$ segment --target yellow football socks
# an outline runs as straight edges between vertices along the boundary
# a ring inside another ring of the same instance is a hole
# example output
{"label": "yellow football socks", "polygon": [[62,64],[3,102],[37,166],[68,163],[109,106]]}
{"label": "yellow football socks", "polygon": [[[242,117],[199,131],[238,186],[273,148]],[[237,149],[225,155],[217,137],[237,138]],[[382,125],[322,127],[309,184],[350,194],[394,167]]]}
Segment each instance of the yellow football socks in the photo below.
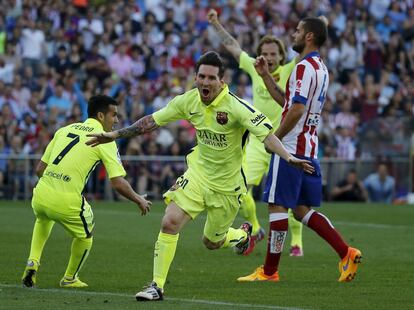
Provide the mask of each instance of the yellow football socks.
{"label": "yellow football socks", "polygon": [[303,226],[301,222],[297,221],[294,217],[293,213],[291,209],[289,209],[288,214],[288,220],[289,230],[291,234],[291,246],[298,246],[301,248],[303,247],[302,240],[302,230]]}
{"label": "yellow football socks", "polygon": [[258,233],[261,227],[258,221],[256,211],[256,205],[253,197],[252,188],[250,188],[248,192],[244,197],[241,205],[240,212],[244,219],[245,219],[252,224],[252,235],[254,235]]}
{"label": "yellow football socks", "polygon": [[29,258],[29,260],[35,261],[39,263],[42,253],[44,246],[50,235],[52,229],[54,225],[54,222],[50,220],[37,219],[34,226],[31,244],[31,248]]}
{"label": "yellow football socks", "polygon": [[155,244],[154,254],[153,279],[157,284],[158,288],[163,288],[167,277],[170,266],[174,257],[178,241],[179,234],[173,235],[161,232],[158,234],[158,239]]}
{"label": "yellow football socks", "polygon": [[84,264],[89,254],[93,242],[93,238],[83,238],[85,239],[74,238],[72,242],[71,250],[71,254],[67,268],[64,276],[68,279],[72,278],[73,279],[75,278],[80,270]]}

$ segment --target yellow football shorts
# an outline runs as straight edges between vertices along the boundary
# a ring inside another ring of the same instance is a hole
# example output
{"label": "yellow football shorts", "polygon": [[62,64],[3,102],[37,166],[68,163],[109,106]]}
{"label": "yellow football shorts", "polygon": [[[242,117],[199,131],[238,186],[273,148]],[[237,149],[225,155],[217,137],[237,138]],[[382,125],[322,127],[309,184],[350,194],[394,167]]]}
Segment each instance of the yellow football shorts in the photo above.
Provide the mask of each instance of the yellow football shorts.
{"label": "yellow football shorts", "polygon": [[57,193],[43,185],[41,188],[36,187],[33,192],[32,207],[36,217],[43,220],[50,220],[58,223],[63,226],[66,231],[73,237],[78,238],[87,238],[91,237],[94,226],[94,218],[91,206],[89,204],[83,196],[71,194]]}
{"label": "yellow football shorts", "polygon": [[241,201],[243,195],[225,195],[212,190],[208,188],[201,183],[196,171],[190,167],[182,176],[177,179],[176,184],[169,189],[164,195],[167,206],[172,200],[194,220],[202,211],[207,211],[207,219],[204,228],[204,236],[213,242],[218,242],[224,239],[226,233],[233,223],[240,207]]}
{"label": "yellow football shorts", "polygon": [[242,167],[246,177],[246,181],[248,185],[252,185],[257,186],[259,185],[264,175],[268,172],[271,154],[267,153],[264,147],[264,144],[254,136],[250,135],[248,144],[247,144],[243,161]]}

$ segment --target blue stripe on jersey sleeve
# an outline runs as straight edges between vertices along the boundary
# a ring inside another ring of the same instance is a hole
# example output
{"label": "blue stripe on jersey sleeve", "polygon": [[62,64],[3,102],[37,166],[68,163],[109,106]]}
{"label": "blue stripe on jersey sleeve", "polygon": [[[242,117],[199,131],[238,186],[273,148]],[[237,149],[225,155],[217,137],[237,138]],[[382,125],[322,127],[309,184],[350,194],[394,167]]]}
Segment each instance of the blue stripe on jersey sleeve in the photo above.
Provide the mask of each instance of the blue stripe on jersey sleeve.
{"label": "blue stripe on jersey sleeve", "polygon": [[266,123],[263,124],[263,125],[270,130],[274,129],[273,128],[270,124]]}
{"label": "blue stripe on jersey sleeve", "polygon": [[255,113],[256,111],[251,107],[238,98],[237,96],[230,92],[228,93],[235,98],[236,100],[237,98],[237,101],[247,108],[250,112]]}
{"label": "blue stripe on jersey sleeve", "polygon": [[305,105],[306,105],[308,99],[302,96],[298,95],[294,96],[292,99],[292,103],[301,103]]}

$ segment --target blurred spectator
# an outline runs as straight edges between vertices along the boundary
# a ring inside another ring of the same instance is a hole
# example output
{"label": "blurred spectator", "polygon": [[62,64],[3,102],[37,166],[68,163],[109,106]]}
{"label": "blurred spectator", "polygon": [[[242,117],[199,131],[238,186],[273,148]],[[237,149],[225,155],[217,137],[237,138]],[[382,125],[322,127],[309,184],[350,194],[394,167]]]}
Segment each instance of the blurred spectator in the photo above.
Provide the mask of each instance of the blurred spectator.
{"label": "blurred spectator", "polygon": [[51,58],[57,55],[59,51],[59,49],[63,47],[65,51],[65,52],[69,51],[71,46],[70,45],[65,36],[64,33],[63,29],[59,28],[58,29],[48,35],[46,44],[47,48],[47,58]]}
{"label": "blurred spectator", "polygon": [[338,104],[339,112],[335,115],[334,120],[334,127],[338,127],[345,128],[348,130],[349,135],[353,138],[356,136],[356,132],[358,124],[358,118],[351,111],[352,105],[351,107],[351,102],[350,98],[348,94],[338,94],[337,96]]}
{"label": "blurred spectator", "polygon": [[390,38],[391,33],[397,30],[397,25],[393,23],[389,15],[386,15],[383,20],[379,22],[376,26],[376,30],[378,33],[381,39],[384,43],[388,43]]}
{"label": "blurred spectator", "polygon": [[127,45],[126,42],[121,42],[117,47],[114,54],[109,58],[109,65],[112,70],[118,77],[122,79],[126,79],[130,77],[132,66],[132,60],[130,56],[126,53],[127,49]]}
{"label": "blurred spectator", "polygon": [[185,23],[187,13],[193,9],[191,7],[186,1],[182,0],[172,0],[170,6],[173,11],[173,21],[178,24],[181,25]]}
{"label": "blurred spectator", "polygon": [[408,16],[405,20],[403,24],[403,29],[402,34],[405,40],[408,41],[413,39],[414,37],[414,7],[410,7],[408,11]]}
{"label": "blurred spectator", "polygon": [[[18,51],[16,51],[17,47],[12,43],[10,42],[6,47],[6,52],[2,57],[4,60],[6,65],[13,65],[13,66],[15,73],[22,68],[22,58]],[[20,50],[20,45],[19,48]]]}
{"label": "blurred spectator", "polygon": [[167,105],[167,103],[171,100],[171,96],[169,96],[169,93],[167,88],[163,88],[159,90],[159,95],[156,97],[155,97],[153,105],[155,111],[159,110]]}
{"label": "blurred spectator", "polygon": [[[8,178],[11,182],[11,190],[8,198],[12,198],[14,200],[19,199],[21,194],[24,193],[25,179],[25,162],[20,159],[14,159],[8,161]],[[10,145],[10,150],[9,155],[17,155],[21,156],[23,153],[23,138],[19,135],[15,135],[11,138]]]}
{"label": "blurred spectator", "polygon": [[369,11],[372,16],[378,21],[383,19],[387,12],[387,10],[391,3],[391,0],[372,0],[369,7]]}
{"label": "blurred spectator", "polygon": [[134,79],[138,79],[138,78],[143,76],[145,72],[146,68],[144,53],[142,49],[137,45],[133,45],[131,49],[131,78]]}
{"label": "blurred spectator", "polygon": [[352,137],[348,128],[338,126],[336,130],[335,141],[336,139],[336,157],[340,159],[349,160],[355,160],[356,156],[356,146],[353,138]]}
{"label": "blurred spectator", "polygon": [[114,51],[114,46],[111,39],[110,33],[106,32],[102,35],[102,38],[98,45],[99,47],[98,51],[100,55],[102,55],[104,58],[109,59],[113,53]]}
{"label": "blurred spectator", "polygon": [[381,76],[381,71],[383,63],[383,56],[384,48],[378,36],[378,35],[373,27],[368,27],[368,35],[364,50],[364,59],[365,73],[373,75],[375,83],[379,83]]}
{"label": "blurred spectator", "polygon": [[66,98],[65,97],[63,93],[64,87],[62,83],[58,83],[55,87],[54,93],[52,96],[48,98],[47,103],[48,110],[50,115],[55,115],[59,123],[56,125],[61,125],[63,124],[65,120],[67,115],[71,109],[72,107],[72,103]]}
{"label": "blurred spectator", "polygon": [[362,53],[359,46],[354,33],[350,29],[345,32],[340,46],[339,63],[340,72],[339,79],[343,85],[349,83],[349,75],[362,64]]}
{"label": "blurred spectator", "polygon": [[191,56],[186,51],[186,47],[181,45],[178,49],[178,54],[171,58],[171,67],[174,69],[182,68],[183,69],[188,73],[192,70],[195,64],[195,63]]}
{"label": "blurred spectator", "polygon": [[[173,162],[166,163],[163,168],[161,178],[161,186],[163,190],[170,188],[175,182],[178,177],[184,173],[186,166],[184,162],[180,161],[171,161]],[[172,143],[165,155],[172,156],[180,156],[181,154],[180,144],[176,141],[176,142]]]}
{"label": "blurred spectator", "polygon": [[11,97],[13,98],[16,103],[17,106],[15,110],[15,114],[17,119],[20,119],[25,112],[27,112],[28,108],[28,101],[30,100],[31,94],[30,90],[26,87],[22,85],[22,80],[20,76],[15,76],[13,81],[13,85],[11,93]]}
{"label": "blurred spectator", "polygon": [[13,81],[14,71],[15,66],[11,63],[6,64],[5,60],[4,59],[0,57],[0,80],[4,82],[5,83],[10,83]]}
{"label": "blurred spectator", "polygon": [[370,74],[365,77],[364,94],[362,98],[361,104],[358,108],[361,116],[361,122],[366,122],[376,118],[378,115],[379,101],[378,101],[380,93],[379,85],[374,82],[374,77]]}
{"label": "blurred spectator", "polygon": [[180,146],[179,151],[179,155],[187,155],[191,150],[194,146],[194,141],[191,134],[183,128],[180,128],[178,131],[176,138],[179,145]]}
{"label": "blurred spectator", "polygon": [[39,89],[40,86],[38,80],[36,76],[35,78],[32,68],[29,66],[27,66],[23,68],[22,80],[22,84],[30,90],[30,92],[33,92]]}
{"label": "blurred spectator", "polygon": [[98,36],[103,34],[104,30],[103,24],[101,18],[94,16],[96,14],[92,8],[89,8],[87,12],[86,17],[80,19],[78,25],[78,29],[82,32],[85,50],[89,51],[94,43],[95,39],[95,35]]}
{"label": "blurred spectator", "polygon": [[348,173],[345,179],[339,182],[333,189],[331,195],[331,199],[335,201],[350,201],[359,202],[366,201],[368,197],[367,193],[362,182],[358,179],[357,172],[352,169]]}
{"label": "blurred spectator", "polygon": [[39,28],[39,24],[31,20],[26,20],[26,27],[22,31],[21,43],[22,45],[22,53],[23,65],[26,66],[26,65],[31,66],[36,75],[39,73],[41,63],[46,56],[45,33]]}
{"label": "blurred spectator", "polygon": [[98,80],[100,84],[107,78],[111,75],[111,69],[107,61],[103,56],[99,54],[99,49],[97,45],[94,45],[90,51],[90,52],[86,53],[85,57],[85,61],[84,65],[85,65],[86,74],[90,77],[94,77]]}
{"label": "blurred spectator", "polygon": [[391,4],[387,13],[387,16],[389,16],[391,20],[391,24],[392,22],[398,28],[400,28],[402,24],[403,24],[407,17],[406,13],[405,13],[401,4],[402,1],[397,1],[393,0]]}
{"label": "blurred spectator", "polygon": [[[156,198],[161,198],[158,196],[161,192],[161,187],[163,164],[160,160],[153,159],[145,163],[141,168],[138,179],[138,188],[139,192],[144,193],[148,193],[152,196]],[[155,141],[151,140],[146,145],[143,152],[151,156],[156,156],[160,155],[160,147]]]}
{"label": "blurred spectator", "polygon": [[395,181],[394,177],[390,176],[388,172],[388,168],[386,164],[380,163],[377,168],[377,172],[370,174],[364,181],[364,185],[368,193],[369,201],[373,202],[392,203],[394,197],[395,189]]}
{"label": "blurred spectator", "polygon": [[65,75],[66,70],[70,69],[72,66],[68,57],[66,47],[64,46],[59,46],[56,55],[52,57],[48,60],[48,64],[51,69],[53,74],[58,74],[61,76]]}

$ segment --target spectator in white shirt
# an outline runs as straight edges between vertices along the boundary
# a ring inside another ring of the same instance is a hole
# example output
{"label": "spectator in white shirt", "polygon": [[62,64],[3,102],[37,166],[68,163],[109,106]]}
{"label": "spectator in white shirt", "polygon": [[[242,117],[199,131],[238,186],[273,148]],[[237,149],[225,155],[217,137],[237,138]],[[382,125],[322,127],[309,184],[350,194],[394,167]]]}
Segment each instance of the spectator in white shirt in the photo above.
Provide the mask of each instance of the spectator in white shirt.
{"label": "spectator in white shirt", "polygon": [[40,66],[43,61],[46,57],[46,52],[45,35],[43,31],[38,28],[37,24],[33,21],[30,20],[26,22],[27,27],[22,30],[22,34],[21,41],[22,50],[23,66],[31,66],[36,75],[39,72]]}

